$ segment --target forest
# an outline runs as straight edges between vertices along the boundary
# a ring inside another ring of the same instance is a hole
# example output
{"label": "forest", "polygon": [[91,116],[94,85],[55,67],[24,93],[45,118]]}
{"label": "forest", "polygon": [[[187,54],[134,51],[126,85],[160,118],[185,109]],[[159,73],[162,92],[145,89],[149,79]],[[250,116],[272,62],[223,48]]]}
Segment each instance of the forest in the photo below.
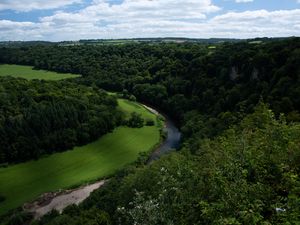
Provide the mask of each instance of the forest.
{"label": "forest", "polygon": [[183,122],[185,112],[196,110],[201,114],[210,118],[203,121],[209,121],[208,127],[219,124],[218,130],[227,125],[223,122],[234,120],[237,112],[243,111],[248,114],[261,98],[270,105],[276,115],[282,112],[287,114],[287,119],[291,121],[300,120],[300,116],[297,111],[300,107],[300,103],[297,97],[300,93],[298,80],[299,70],[299,38],[291,38],[283,40],[258,42],[245,41],[237,43],[228,43],[211,45],[193,43],[179,44],[169,43],[152,45],[144,44],[111,45],[99,46],[55,46],[39,45],[30,47],[12,48],[0,48],[0,62],[13,64],[32,65],[37,69],[43,69],[61,72],[68,72],[84,75],[76,81],[89,86],[94,85],[107,90],[120,91],[126,90],[135,95],[139,100],[157,106],[169,114],[179,122]]}
{"label": "forest", "polygon": [[[97,96],[93,90],[103,89],[122,93],[154,106],[162,110],[176,121],[183,135],[181,149],[149,165],[132,165],[116,174],[106,185],[95,192],[79,206],[72,205],[66,208],[61,215],[55,211],[32,223],[36,225],[79,224],[195,224],[297,224],[300,220],[300,129],[299,125],[300,117],[300,38],[287,38],[288,39],[257,42],[247,41],[214,44],[188,43],[133,44],[94,46],[89,45],[75,46],[55,46],[39,45],[9,48],[5,47],[0,48],[0,63],[30,65],[38,69],[81,74],[82,77],[66,81],[60,81],[55,85],[72,88],[80,86],[83,92],[76,97],[80,99],[86,90]],[[20,211],[12,216],[7,224],[22,224],[31,219],[29,214]],[[104,109],[113,105],[114,100],[106,96],[101,99]],[[0,84],[5,88],[12,78],[5,78]],[[112,113],[113,120],[117,125],[118,114]],[[44,81],[32,81],[31,86],[35,83]],[[11,111],[7,114],[19,115]],[[36,96],[35,103],[41,100]],[[23,79],[19,83],[27,83]]]}
{"label": "forest", "polygon": [[19,162],[38,158],[42,155],[67,150],[77,145],[82,145],[90,142],[111,131],[122,122],[122,113],[116,109],[117,103],[116,99],[97,88],[87,87],[64,81],[60,82],[41,81],[37,80],[30,81],[7,77],[0,77],[0,158],[0,162],[4,165],[7,163]]}

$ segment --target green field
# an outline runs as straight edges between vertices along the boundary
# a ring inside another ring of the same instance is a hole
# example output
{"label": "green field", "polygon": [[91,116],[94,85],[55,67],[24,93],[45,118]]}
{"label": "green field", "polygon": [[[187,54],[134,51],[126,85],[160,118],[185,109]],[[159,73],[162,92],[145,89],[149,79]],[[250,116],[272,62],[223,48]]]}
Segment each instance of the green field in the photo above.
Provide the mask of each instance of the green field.
{"label": "green field", "polygon": [[0,64],[0,76],[6,76],[19,77],[27,79],[34,79],[55,80],[59,80],[78,77],[80,75],[76,75],[68,73],[59,73],[43,70],[34,70],[32,66],[12,65],[4,64]]}
{"label": "green field", "polygon": [[[0,203],[0,214],[2,214],[27,202],[33,200],[43,193],[57,190],[81,184],[113,174],[115,171],[136,160],[139,153],[151,150],[159,141],[160,137],[159,132],[159,127],[156,122],[156,126],[137,128],[119,127],[112,132],[87,145],[80,147],[75,147],[74,150],[61,153],[57,153],[37,160],[10,166],[6,168],[0,168],[0,195],[4,196],[6,200]],[[137,103],[127,101],[119,98],[119,107],[128,114],[134,111],[142,114],[143,118],[152,118],[156,121],[156,116]]]}

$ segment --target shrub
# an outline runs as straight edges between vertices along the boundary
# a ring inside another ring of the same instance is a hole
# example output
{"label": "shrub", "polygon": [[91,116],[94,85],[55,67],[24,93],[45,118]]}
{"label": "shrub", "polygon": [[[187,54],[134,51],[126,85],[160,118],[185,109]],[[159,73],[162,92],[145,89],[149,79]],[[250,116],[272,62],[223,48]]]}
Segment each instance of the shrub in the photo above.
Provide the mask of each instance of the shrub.
{"label": "shrub", "polygon": [[135,128],[138,128],[143,127],[144,123],[144,120],[141,115],[135,112],[132,112],[131,115],[130,119],[127,122],[127,126]]}
{"label": "shrub", "polygon": [[154,122],[152,119],[147,119],[146,122],[146,126],[154,126],[155,123]]}
{"label": "shrub", "polygon": [[18,212],[12,216],[8,222],[7,225],[13,225],[28,224],[29,221],[32,220],[32,215],[30,213],[26,212]]}
{"label": "shrub", "polygon": [[131,95],[127,98],[131,101],[135,101],[134,102],[136,101],[136,97],[133,95]]}
{"label": "shrub", "polygon": [[1,202],[5,201],[5,197],[1,195],[0,196],[0,202]]}

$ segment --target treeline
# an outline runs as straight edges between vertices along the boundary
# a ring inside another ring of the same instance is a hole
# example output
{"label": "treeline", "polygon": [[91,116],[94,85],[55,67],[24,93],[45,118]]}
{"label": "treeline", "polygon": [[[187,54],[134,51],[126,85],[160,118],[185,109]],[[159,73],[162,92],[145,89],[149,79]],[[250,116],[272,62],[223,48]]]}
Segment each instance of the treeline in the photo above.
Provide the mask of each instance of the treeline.
{"label": "treeline", "polygon": [[219,130],[223,130],[239,116],[237,112],[249,113],[262,97],[270,106],[277,116],[281,112],[286,112],[288,121],[300,121],[300,101],[298,97],[300,93],[299,75],[300,71],[300,38],[291,38],[278,41],[248,41],[236,43],[229,43],[210,45],[193,43],[179,44],[161,44],[157,45],[139,44],[95,46],[71,46],[67,47],[42,45],[38,46],[15,48],[0,48],[0,62],[33,65],[37,68],[57,71],[83,74],[83,78],[76,79],[79,83],[90,85],[94,84],[104,89],[118,91],[127,91],[135,95],[139,100],[159,107],[169,114],[179,122],[184,125],[185,113],[192,110],[197,110],[204,118],[203,123],[208,127],[217,127],[209,133],[214,134]]}
{"label": "treeline", "polygon": [[24,79],[18,79],[7,77],[0,77],[0,163],[5,163],[18,162],[37,158],[41,155],[66,150],[78,145],[82,145],[87,143],[110,131],[122,122],[122,113],[116,109],[117,103],[115,98],[96,88],[82,86],[71,83],[67,81],[55,82],[40,81],[38,80],[28,81]]}

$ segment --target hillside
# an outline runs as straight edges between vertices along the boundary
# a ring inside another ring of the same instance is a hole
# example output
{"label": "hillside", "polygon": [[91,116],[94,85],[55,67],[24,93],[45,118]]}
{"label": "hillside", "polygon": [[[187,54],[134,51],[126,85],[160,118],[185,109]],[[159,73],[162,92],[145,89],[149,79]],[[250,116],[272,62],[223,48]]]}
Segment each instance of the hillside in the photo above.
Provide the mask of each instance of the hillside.
{"label": "hillside", "polygon": [[146,167],[139,168],[117,176],[106,185],[95,192],[82,204],[78,207],[70,206],[60,216],[54,212],[35,224],[41,225],[60,224],[153,224],[284,224],[288,223],[295,224],[299,223],[299,190],[300,186],[299,173],[299,159],[300,129],[299,125],[287,125],[284,120],[274,120],[274,114],[261,103],[256,109],[254,114],[247,116],[239,125],[227,130],[221,135],[209,140],[194,139],[192,143],[188,144],[178,153],[174,153]]}
{"label": "hillside", "polygon": [[[220,43],[216,44],[188,43],[133,44],[93,46],[48,46],[44,45],[19,48],[0,48],[0,63],[30,65],[36,68],[69,73],[82,74],[82,77],[69,81],[72,85],[84,85],[119,92],[123,97],[136,99],[157,107],[176,120],[183,134],[183,140],[180,151],[171,154],[149,165],[141,165],[137,168],[133,166],[122,171],[80,205],[68,207],[61,216],[54,212],[31,224],[152,224],[296,224],[300,219],[299,208],[300,190],[300,155],[299,148],[300,132],[299,128],[300,114],[300,38],[289,38],[280,40],[251,40],[235,43]],[[31,216],[25,213],[20,213],[11,218],[24,222]]]}
{"label": "hillside", "polygon": [[[14,209],[34,200],[42,194],[48,192],[52,192],[92,182],[109,177],[119,170],[138,159],[141,153],[148,154],[160,141],[160,126],[156,121],[156,116],[148,111],[139,104],[120,99],[119,109],[130,116],[131,112],[141,113],[144,119],[151,119],[155,122],[155,126],[145,126],[141,128],[131,128],[124,126],[115,128],[114,130],[102,136],[99,131],[96,140],[90,143],[72,148],[67,147],[64,152],[56,153],[36,159],[0,168],[0,196],[4,198],[0,205],[0,216],[6,213],[10,210]],[[20,147],[20,151],[30,152],[30,145]]]}

